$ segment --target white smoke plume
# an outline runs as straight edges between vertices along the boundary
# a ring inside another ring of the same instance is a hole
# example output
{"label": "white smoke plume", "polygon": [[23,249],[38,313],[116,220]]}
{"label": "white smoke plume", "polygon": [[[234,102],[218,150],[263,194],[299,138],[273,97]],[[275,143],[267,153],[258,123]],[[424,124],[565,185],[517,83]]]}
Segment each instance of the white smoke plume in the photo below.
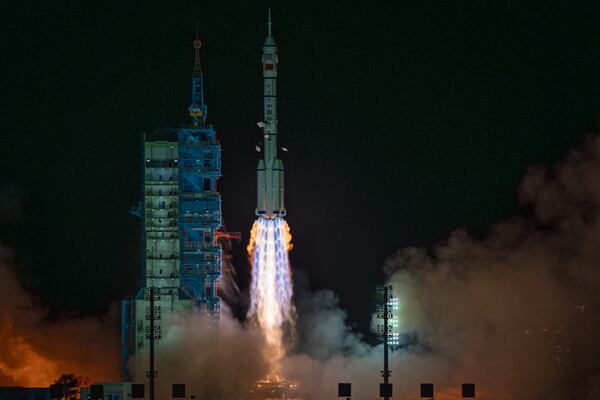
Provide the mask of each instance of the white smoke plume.
{"label": "white smoke plume", "polygon": [[[172,383],[185,383],[187,393],[199,399],[234,398],[247,393],[250,387],[258,380],[266,375],[268,370],[262,351],[264,344],[262,335],[256,330],[244,327],[236,320],[229,315],[227,310],[224,306],[219,327],[210,318],[197,315],[176,316],[166,335],[156,342],[156,363],[158,371],[157,384],[157,398],[170,398]],[[148,361],[147,353],[141,353],[132,360],[130,367],[133,371],[134,382],[147,382]]]}
{"label": "white smoke plume", "polygon": [[[409,248],[400,251],[386,262],[385,269],[400,301],[402,330],[418,346],[411,348],[422,354],[427,366],[439,360],[448,366],[433,376],[428,369],[422,370],[422,378],[447,387],[467,381],[477,382],[483,393],[495,398],[593,399],[600,396],[600,282],[600,137],[588,138],[581,148],[571,152],[554,170],[537,167],[528,170],[520,189],[520,202],[532,211],[533,217],[517,217],[493,225],[488,236],[479,241],[460,229],[451,234],[447,241],[431,249]],[[412,368],[408,363],[402,362],[400,371]]]}
{"label": "white smoke plume", "polygon": [[[390,360],[395,398],[418,398],[419,383],[434,382],[438,399],[459,398],[461,383],[476,383],[479,397],[490,399],[600,399],[600,299],[600,138],[592,137],[551,170],[537,166],[528,170],[520,188],[519,202],[528,210],[528,217],[516,217],[493,225],[485,239],[474,239],[461,229],[454,231],[447,240],[431,248],[405,248],[388,259],[384,268],[400,302],[399,317],[404,345],[392,353]],[[382,347],[369,347],[346,326],[344,312],[337,308],[337,300],[331,292],[319,292],[299,310],[305,314],[299,332],[303,342],[295,355],[289,356],[285,365],[287,376],[298,381],[310,391],[313,399],[334,398],[337,382],[352,382],[354,398],[376,398],[382,363]]]}

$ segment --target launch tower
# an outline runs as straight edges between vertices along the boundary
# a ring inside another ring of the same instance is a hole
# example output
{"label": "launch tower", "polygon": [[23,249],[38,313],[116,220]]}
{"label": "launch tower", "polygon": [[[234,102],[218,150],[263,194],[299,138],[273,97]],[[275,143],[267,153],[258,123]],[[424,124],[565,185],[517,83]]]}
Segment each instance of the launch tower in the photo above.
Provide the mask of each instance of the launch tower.
{"label": "launch tower", "polygon": [[[146,350],[151,334],[158,341],[167,329],[171,318],[176,313],[195,310],[210,315],[216,323],[220,316],[220,300],[217,293],[221,272],[221,247],[217,241],[217,231],[221,225],[221,198],[217,190],[217,181],[221,174],[221,150],[214,128],[206,122],[207,108],[204,98],[203,76],[200,61],[201,41],[196,38],[193,43],[195,54],[195,62],[192,77],[192,96],[189,111],[191,124],[185,127],[161,129],[142,135],[142,199],[137,209],[131,212],[143,221],[142,243],[143,249],[143,259],[140,283],[141,287],[136,298],[122,301],[122,356],[123,378],[127,379],[126,360],[132,355]],[[149,288],[155,287],[154,331],[150,332]]]}

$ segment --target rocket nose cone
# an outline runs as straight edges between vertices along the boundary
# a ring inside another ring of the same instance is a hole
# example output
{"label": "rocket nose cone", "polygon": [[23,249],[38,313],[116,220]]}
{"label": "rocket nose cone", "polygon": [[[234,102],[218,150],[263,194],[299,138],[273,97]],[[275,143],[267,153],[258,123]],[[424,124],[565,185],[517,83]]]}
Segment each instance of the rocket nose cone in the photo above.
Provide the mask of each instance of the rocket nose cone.
{"label": "rocket nose cone", "polygon": [[276,44],[274,38],[270,35],[266,37],[264,45],[267,46],[275,46]]}

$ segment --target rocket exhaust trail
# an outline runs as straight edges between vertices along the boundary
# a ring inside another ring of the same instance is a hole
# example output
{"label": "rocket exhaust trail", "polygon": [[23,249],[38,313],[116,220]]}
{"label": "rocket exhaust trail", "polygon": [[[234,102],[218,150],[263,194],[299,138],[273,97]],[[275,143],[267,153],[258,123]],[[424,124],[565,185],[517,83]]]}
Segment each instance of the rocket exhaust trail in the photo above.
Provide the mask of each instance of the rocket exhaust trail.
{"label": "rocket exhaust trail", "polygon": [[281,218],[268,219],[260,217],[253,225],[251,239],[248,249],[252,264],[251,301],[248,315],[255,318],[263,333],[266,341],[265,358],[269,362],[270,374],[270,380],[279,379],[279,363],[285,352],[283,341],[285,327],[293,327],[294,319],[294,307],[292,302],[293,288],[288,256],[288,251],[291,247],[291,237],[287,223]]}
{"label": "rocket exhaust trail", "polygon": [[284,330],[286,326],[293,327],[294,319],[294,309],[292,301],[293,289],[288,254],[292,246],[289,226],[283,218],[286,214],[284,203],[284,173],[282,161],[277,158],[277,119],[276,96],[277,66],[278,62],[277,47],[271,33],[271,17],[269,9],[268,34],[263,47],[262,61],[264,86],[264,122],[258,123],[264,132],[263,156],[259,161],[257,169],[257,207],[255,212],[258,217],[253,226],[248,251],[249,257],[252,264],[251,303],[248,316],[255,319],[263,332],[266,342],[265,357],[270,365],[270,380],[279,379],[279,362],[286,352],[283,343]]}

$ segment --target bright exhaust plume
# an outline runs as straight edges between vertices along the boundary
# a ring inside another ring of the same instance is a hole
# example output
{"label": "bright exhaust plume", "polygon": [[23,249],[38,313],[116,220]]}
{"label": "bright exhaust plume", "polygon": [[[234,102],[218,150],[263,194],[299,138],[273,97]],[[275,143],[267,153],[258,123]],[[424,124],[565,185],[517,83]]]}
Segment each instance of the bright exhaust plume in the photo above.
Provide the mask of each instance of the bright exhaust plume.
{"label": "bright exhaust plume", "polygon": [[248,316],[256,321],[263,332],[266,344],[264,357],[269,364],[270,379],[279,379],[280,365],[281,360],[285,354],[285,348],[283,340],[286,327],[293,328],[295,311],[292,301],[293,287],[288,255],[292,247],[290,229],[286,221],[281,218],[258,218],[252,227],[250,240],[247,249],[252,266],[252,280],[250,288],[251,302]]}

